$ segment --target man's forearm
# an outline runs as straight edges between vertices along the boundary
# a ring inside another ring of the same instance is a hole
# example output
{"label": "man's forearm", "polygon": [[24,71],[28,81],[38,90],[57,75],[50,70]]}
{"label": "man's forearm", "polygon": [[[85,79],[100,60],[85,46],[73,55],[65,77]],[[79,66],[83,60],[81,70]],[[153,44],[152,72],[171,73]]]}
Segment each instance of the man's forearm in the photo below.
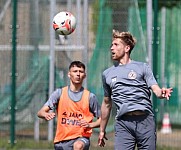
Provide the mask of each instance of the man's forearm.
{"label": "man's forearm", "polygon": [[102,104],[101,109],[101,117],[100,130],[101,132],[105,132],[106,127],[109,119],[112,106],[112,102],[106,98],[105,98]]}
{"label": "man's forearm", "polygon": [[89,123],[89,127],[92,128],[96,128],[100,127],[100,122],[101,118],[97,119],[96,121]]}

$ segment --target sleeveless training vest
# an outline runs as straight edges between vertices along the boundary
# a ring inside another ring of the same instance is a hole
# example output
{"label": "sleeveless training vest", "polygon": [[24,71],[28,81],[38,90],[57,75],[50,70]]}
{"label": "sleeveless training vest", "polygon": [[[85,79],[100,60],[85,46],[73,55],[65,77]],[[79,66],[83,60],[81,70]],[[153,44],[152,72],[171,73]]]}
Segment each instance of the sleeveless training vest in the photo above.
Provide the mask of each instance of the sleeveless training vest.
{"label": "sleeveless training vest", "polygon": [[70,99],[68,95],[68,86],[67,86],[63,88],[62,89],[62,93],[60,97],[59,103],[57,109],[57,127],[54,143],[66,140],[74,139],[78,137],[90,137],[92,133],[92,129],[90,128],[84,128],[80,126],[80,120],[82,119],[87,121],[88,122],[92,122],[93,118],[93,114],[89,111],[89,96],[90,92],[89,91],[84,89],[82,97],[79,102],[75,102]]}

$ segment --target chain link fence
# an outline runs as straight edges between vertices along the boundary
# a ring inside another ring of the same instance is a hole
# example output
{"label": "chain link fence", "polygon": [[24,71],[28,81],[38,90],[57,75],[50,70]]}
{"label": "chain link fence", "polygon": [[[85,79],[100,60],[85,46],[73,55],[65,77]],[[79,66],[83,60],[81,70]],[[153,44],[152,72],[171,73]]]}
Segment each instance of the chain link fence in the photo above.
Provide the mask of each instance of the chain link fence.
{"label": "chain link fence", "polygon": [[[32,140],[38,142],[46,140],[51,141],[48,128],[49,124],[45,121],[37,118],[36,113],[48,98],[52,88],[54,89],[70,84],[67,75],[68,67],[71,61],[76,60],[83,61],[87,67],[87,79],[83,85],[98,96],[100,104],[102,103],[103,93],[101,78],[102,71],[106,68],[112,65],[109,49],[111,44],[112,34],[112,29],[116,29],[122,31],[130,31],[137,39],[137,44],[132,55],[132,59],[146,62],[158,67],[156,76],[160,86],[170,86],[175,89],[169,102],[156,100],[155,113],[157,118],[158,138],[158,145],[162,146],[181,147],[179,139],[181,134],[179,130],[181,122],[180,113],[180,86],[181,82],[180,73],[180,56],[181,42],[179,36],[181,32],[180,26],[181,22],[180,16],[181,12],[181,0],[176,0],[158,1],[158,8],[157,12],[158,18],[158,36],[157,44],[158,48],[156,54],[158,59],[152,58],[151,55],[154,50],[154,37],[153,33],[154,15],[154,6],[152,1],[138,0],[76,0],[21,0],[17,1],[16,46],[16,51],[15,93],[16,97],[12,98],[12,80],[12,76],[14,63],[13,58],[13,18],[15,14],[13,14],[13,4],[16,0],[0,0],[0,69],[0,140],[0,146],[4,142],[14,142],[11,139],[21,142],[21,140]],[[71,35],[65,36],[61,36],[52,31],[52,16],[61,11],[70,11],[77,18],[77,25],[76,29]],[[165,113],[169,113],[169,119],[172,129],[172,133],[165,135],[160,132]],[[113,134],[115,109],[113,109],[107,130],[110,135],[109,145],[113,150]],[[93,146],[97,145],[96,137],[99,131],[95,130],[93,137]],[[54,120],[52,133],[54,134],[56,120]],[[13,99],[15,103],[14,108],[11,108]],[[151,14],[147,11],[151,5]],[[53,78],[51,72],[53,63]],[[14,109],[14,115],[12,115],[12,109]],[[13,136],[13,132],[12,127],[15,131]],[[151,26],[148,25],[150,20]],[[53,82],[49,79],[54,79]],[[151,44],[151,50],[149,49]]]}

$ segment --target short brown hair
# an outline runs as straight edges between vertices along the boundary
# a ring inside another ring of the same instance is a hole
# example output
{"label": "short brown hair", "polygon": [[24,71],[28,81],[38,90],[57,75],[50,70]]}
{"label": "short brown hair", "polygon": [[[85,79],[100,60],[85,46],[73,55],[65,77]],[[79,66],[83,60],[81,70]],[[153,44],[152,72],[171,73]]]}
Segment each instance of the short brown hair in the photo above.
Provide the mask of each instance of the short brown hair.
{"label": "short brown hair", "polygon": [[136,39],[134,38],[130,32],[119,32],[118,30],[114,30],[113,28],[113,35],[112,33],[113,39],[116,38],[120,38],[125,44],[130,46],[130,50],[132,50],[134,47],[136,43]]}
{"label": "short brown hair", "polygon": [[83,63],[79,61],[75,61],[71,62],[71,64],[69,66],[69,71],[72,67],[76,66],[84,69],[85,71],[85,67],[84,63]]}

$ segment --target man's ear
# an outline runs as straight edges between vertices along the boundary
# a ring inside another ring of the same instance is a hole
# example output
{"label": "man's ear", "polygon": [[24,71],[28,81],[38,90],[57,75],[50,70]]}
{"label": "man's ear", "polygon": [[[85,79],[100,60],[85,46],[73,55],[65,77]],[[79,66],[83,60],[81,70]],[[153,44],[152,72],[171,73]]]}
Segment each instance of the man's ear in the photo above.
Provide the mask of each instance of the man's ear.
{"label": "man's ear", "polygon": [[130,51],[130,47],[131,46],[127,45],[126,45],[125,49],[126,47],[126,52],[129,52]]}
{"label": "man's ear", "polygon": [[84,78],[86,78],[86,72],[84,75]]}
{"label": "man's ear", "polygon": [[68,71],[68,76],[70,79],[70,73]]}

